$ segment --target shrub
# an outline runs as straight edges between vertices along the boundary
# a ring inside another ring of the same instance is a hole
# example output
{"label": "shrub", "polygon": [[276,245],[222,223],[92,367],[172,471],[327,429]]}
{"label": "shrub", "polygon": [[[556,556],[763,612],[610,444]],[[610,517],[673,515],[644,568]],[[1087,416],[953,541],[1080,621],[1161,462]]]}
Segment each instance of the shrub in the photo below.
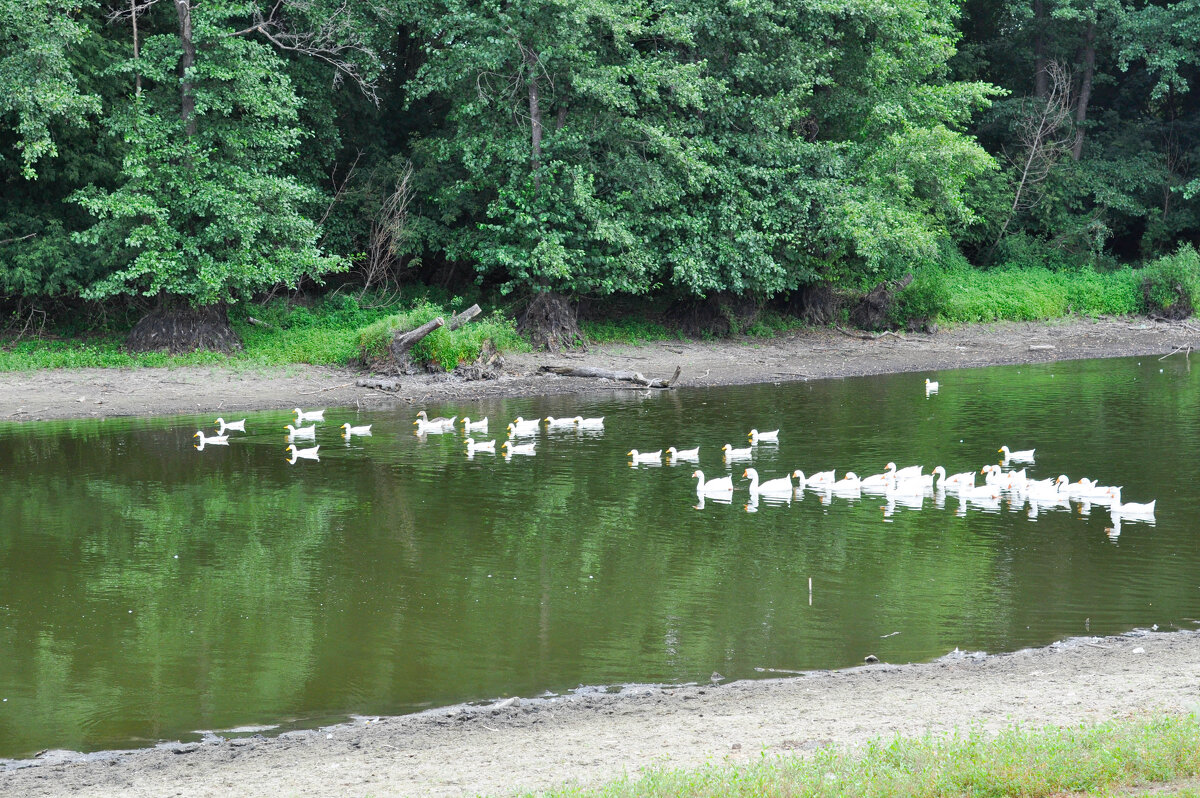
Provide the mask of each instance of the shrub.
{"label": "shrub", "polygon": [[[491,316],[481,317],[453,332],[441,326],[412,347],[411,356],[415,362],[436,363],[448,372],[461,363],[475,361],[489,340],[497,350],[526,351],[529,345],[516,332],[513,320],[496,311]],[[412,329],[439,316],[447,318],[452,314],[442,308],[426,302],[421,302],[412,309],[377,321],[358,331],[358,349],[360,357],[367,361],[389,358],[389,346],[395,331]]]}
{"label": "shrub", "polygon": [[1187,318],[1200,308],[1200,255],[1191,244],[1182,246],[1174,254],[1163,256],[1153,261],[1141,270],[1141,288],[1148,313],[1156,313],[1171,319]]}
{"label": "shrub", "polygon": [[941,319],[950,301],[951,285],[947,271],[935,264],[916,269],[912,282],[897,294],[891,311],[892,321],[899,326],[903,326],[909,321],[935,321]]}

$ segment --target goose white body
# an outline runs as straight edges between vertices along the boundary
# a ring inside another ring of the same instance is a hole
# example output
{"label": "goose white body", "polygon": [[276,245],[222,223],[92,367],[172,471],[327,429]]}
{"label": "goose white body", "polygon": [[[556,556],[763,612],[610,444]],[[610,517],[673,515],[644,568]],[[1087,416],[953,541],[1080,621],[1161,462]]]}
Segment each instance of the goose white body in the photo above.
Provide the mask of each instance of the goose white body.
{"label": "goose white body", "polygon": [[888,463],[894,471],[893,476],[898,480],[905,480],[917,478],[922,476],[923,466],[916,465],[907,467],[897,470],[894,463]]}
{"label": "goose white body", "polygon": [[632,449],[627,453],[633,463],[661,463],[662,449],[655,452],[640,452],[636,449]]}
{"label": "goose white body", "polygon": [[966,499],[975,501],[996,499],[1000,498],[1001,492],[998,486],[992,485],[972,486],[974,485],[959,484],[956,491],[959,496]]}
{"label": "goose white body", "polygon": [[684,461],[699,461],[699,447],[685,450],[678,450],[674,447],[667,447],[666,454],[670,457],[673,462]]}
{"label": "goose white body", "polygon": [[1046,502],[1059,502],[1068,500],[1069,496],[1067,487],[1070,480],[1064,475],[1060,475],[1048,486],[1039,483],[1031,485],[1027,493],[1031,501]]}
{"label": "goose white body", "polygon": [[342,424],[343,436],[348,439],[354,436],[372,436],[371,429],[372,425],[353,426],[348,423]]}
{"label": "goose white body", "polygon": [[1137,516],[1145,517],[1154,515],[1157,500],[1146,503],[1123,503],[1121,499],[1121,489],[1117,487],[1110,490],[1110,495],[1113,500],[1109,511],[1114,515],[1118,515],[1126,517]]}
{"label": "goose white body", "polygon": [[288,440],[301,439],[315,439],[316,435],[316,426],[296,428],[289,424],[284,427],[288,434]]}
{"label": "goose white body", "polygon": [[486,442],[482,441],[477,442],[473,439],[469,437],[465,440],[468,456],[472,456],[476,452],[485,452],[495,454],[496,448],[496,442],[494,439]]}
{"label": "goose white body", "polygon": [[319,446],[303,449],[297,449],[294,445],[289,445],[284,451],[291,451],[291,458],[288,462],[293,465],[299,459],[304,459],[319,460],[318,454]]}
{"label": "goose white body", "polygon": [[218,435],[224,435],[230,431],[237,431],[245,433],[245,426],[246,418],[235,422],[227,422],[222,418],[218,418],[215,423],[218,428]]}
{"label": "goose white body", "polygon": [[742,476],[751,480],[749,488],[751,495],[760,495],[791,496],[794,490],[790,473],[787,477],[760,482],[757,470],[753,468],[746,468]]}
{"label": "goose white body", "polygon": [[[897,480],[898,483],[912,483],[920,486],[922,490],[933,490],[944,489],[944,482],[946,475],[944,467],[940,466],[936,466],[930,474],[913,477]],[[939,485],[937,481],[940,476],[943,482]]]}
{"label": "goose white body", "polygon": [[733,448],[731,444],[725,444],[722,448],[724,458],[726,462],[738,460],[748,460],[752,458],[753,454],[753,448],[749,447],[737,449]]}
{"label": "goose white body", "polygon": [[932,381],[928,379],[925,379],[925,389],[926,395],[933,393],[937,393],[939,390],[939,381]]}
{"label": "goose white body", "polygon": [[574,417],[568,418],[556,418],[548,415],[544,420],[548,429],[557,429],[576,428],[577,425]]}
{"label": "goose white body", "polygon": [[811,488],[818,488],[823,489],[835,483],[835,470],[828,470],[830,471],[817,472],[807,477],[805,481],[805,486]]}
{"label": "goose white body", "polygon": [[1036,449],[1012,451],[1006,445],[999,448],[998,453],[1004,454],[1004,462],[1024,462],[1029,463],[1034,462]]}
{"label": "goose white body", "polygon": [[702,497],[708,495],[722,495],[731,494],[734,489],[733,481],[731,476],[721,477],[706,481],[702,471],[698,470],[693,472],[692,477],[697,479],[697,494]]}
{"label": "goose white body", "polygon": [[300,424],[306,421],[324,421],[323,415],[325,409],[314,411],[304,411],[297,407],[294,411],[296,418],[295,423]]}
{"label": "goose white body", "polygon": [[779,429],[771,431],[761,432],[753,428],[748,435],[749,441],[753,444],[765,442],[770,443],[778,443]]}
{"label": "goose white body", "polygon": [[577,415],[574,419],[577,427],[581,429],[602,429],[604,424],[604,417],[585,418]]}
{"label": "goose white body", "polygon": [[843,482],[847,480],[857,481],[858,485],[860,489],[869,493],[880,493],[884,492],[888,485],[892,484],[895,479],[892,472],[886,472],[868,476],[864,478],[860,478],[852,472],[848,472],[843,478]]}
{"label": "goose white body", "polygon": [[948,476],[943,480],[943,484],[948,488],[961,485],[968,485],[974,488],[976,476],[976,472],[964,472]]}
{"label": "goose white body", "polygon": [[464,417],[460,420],[464,428],[464,432],[469,433],[477,431],[486,433],[488,429],[488,418],[486,417],[477,421],[473,421],[468,417]]}

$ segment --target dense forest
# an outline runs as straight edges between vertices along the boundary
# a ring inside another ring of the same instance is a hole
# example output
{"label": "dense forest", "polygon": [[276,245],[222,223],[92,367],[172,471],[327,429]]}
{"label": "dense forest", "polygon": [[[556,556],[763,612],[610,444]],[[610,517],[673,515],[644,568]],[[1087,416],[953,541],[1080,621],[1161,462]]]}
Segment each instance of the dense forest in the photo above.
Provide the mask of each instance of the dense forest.
{"label": "dense forest", "polygon": [[521,299],[550,296],[602,306],[641,297],[663,307],[698,307],[719,297],[795,303],[823,291],[854,292],[922,270],[1025,268],[1105,271],[1148,265],[1170,274],[1178,297],[1200,296],[1195,246],[1200,237],[1200,94],[1192,90],[1200,65],[1200,0],[876,0],[484,0],[360,0],[0,0],[0,311],[15,319],[35,308],[61,313],[119,307],[160,313],[215,312],[277,291],[351,283],[368,289],[420,281]]}

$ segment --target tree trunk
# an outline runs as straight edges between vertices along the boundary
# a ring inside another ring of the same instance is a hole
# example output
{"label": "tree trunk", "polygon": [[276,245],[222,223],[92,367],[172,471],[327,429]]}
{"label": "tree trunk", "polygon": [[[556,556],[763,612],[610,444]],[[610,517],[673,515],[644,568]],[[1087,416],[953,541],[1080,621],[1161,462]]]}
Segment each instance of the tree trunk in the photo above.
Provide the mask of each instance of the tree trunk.
{"label": "tree trunk", "polygon": [[[135,64],[139,58],[138,22],[137,24],[137,4],[136,0],[130,0],[133,46],[133,53]],[[135,96],[140,97],[142,90],[142,77],[139,67],[135,73]]]}
{"label": "tree trunk", "polygon": [[528,81],[529,107],[531,126],[531,141],[532,145],[531,164],[535,188],[540,190],[540,163],[542,151],[541,145],[543,134],[543,127],[539,99],[539,88],[538,71],[539,65],[537,53],[531,48],[523,47],[526,65],[529,71]]}
{"label": "tree trunk", "polygon": [[1040,99],[1045,99],[1049,93],[1049,82],[1047,68],[1047,62],[1045,54],[1045,42],[1043,32],[1045,24],[1044,0],[1034,0],[1033,6],[1034,12],[1034,37],[1033,41],[1035,78],[1035,96]]}
{"label": "tree trunk", "polygon": [[181,77],[181,118],[185,124],[185,134],[190,137],[194,135],[196,131],[194,87],[188,74],[196,61],[196,50],[193,39],[191,15],[191,0],[174,0],[179,21],[179,30],[183,53],[179,65]]}
{"label": "tree trunk", "polygon": [[474,304],[460,313],[453,316],[447,324],[447,329],[451,331],[455,330],[461,327],[481,313],[481,309],[478,304]]}
{"label": "tree trunk", "polygon": [[1075,122],[1076,128],[1075,139],[1072,149],[1072,159],[1078,161],[1081,157],[1084,140],[1088,106],[1093,82],[1095,66],[1095,21],[1089,21],[1086,29],[1083,56],[1083,72],[1075,116]]}

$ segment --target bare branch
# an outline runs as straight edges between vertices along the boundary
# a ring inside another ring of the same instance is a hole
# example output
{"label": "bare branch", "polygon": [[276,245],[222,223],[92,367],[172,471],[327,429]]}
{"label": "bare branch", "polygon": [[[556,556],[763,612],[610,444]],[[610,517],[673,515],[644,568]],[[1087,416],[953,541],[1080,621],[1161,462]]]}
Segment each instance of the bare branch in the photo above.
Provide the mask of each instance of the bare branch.
{"label": "bare branch", "polygon": [[35,232],[23,236],[12,238],[0,240],[0,245],[1,245],[23,241],[36,236],[38,234]]}

